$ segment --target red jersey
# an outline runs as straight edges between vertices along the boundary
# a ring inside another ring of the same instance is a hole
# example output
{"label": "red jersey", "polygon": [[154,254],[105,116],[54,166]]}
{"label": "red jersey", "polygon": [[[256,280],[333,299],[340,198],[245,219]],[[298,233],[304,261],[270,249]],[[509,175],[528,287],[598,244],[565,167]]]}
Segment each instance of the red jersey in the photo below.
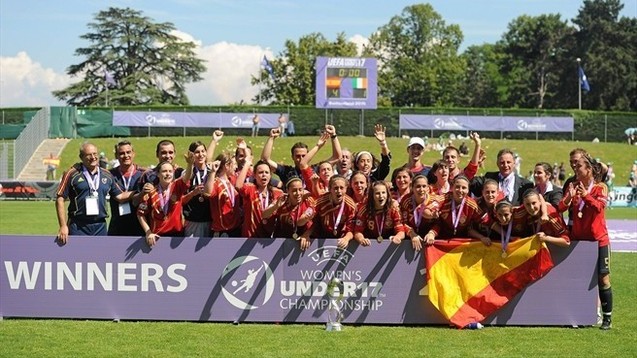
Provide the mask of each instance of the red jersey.
{"label": "red jersey", "polygon": [[312,229],[312,237],[319,238],[341,238],[348,232],[353,232],[353,222],[355,217],[356,205],[351,197],[344,195],[341,203],[337,204],[332,203],[330,197],[330,193],[326,193],[319,198],[316,203],[316,213],[313,220]]}
{"label": "red jersey", "polygon": [[[464,206],[462,203],[455,206],[455,214],[453,214],[454,205],[453,204],[452,193],[447,193],[440,209],[440,215],[438,220],[433,226],[431,230],[435,232],[438,239],[449,239],[457,237],[468,237],[468,230],[472,224],[480,222],[483,215],[482,211],[478,206],[474,199],[467,196],[464,200]],[[453,222],[454,216],[456,216],[456,223]]]}
{"label": "red jersey", "polygon": [[[149,224],[151,231],[158,235],[167,235],[178,236],[183,235],[183,230],[182,207],[181,199],[188,189],[189,184],[185,183],[181,179],[171,182],[166,191],[160,191],[158,187],[152,192],[144,197],[139,205],[137,212],[137,216],[144,216]],[[162,200],[164,200],[165,206],[162,208]]]}
{"label": "red jersey", "polygon": [[234,186],[234,183],[230,180],[224,183],[219,177],[214,178],[213,187],[210,196],[212,231],[219,232],[232,230],[240,226],[242,221],[242,215],[239,195]]}
{"label": "red jersey", "polygon": [[[315,214],[315,210],[316,200],[312,197],[306,197],[299,205],[291,206],[287,200],[285,204],[275,211],[272,218],[276,217],[275,233],[275,237],[286,238],[292,238],[295,232],[299,237],[307,230],[312,227],[312,220]],[[300,216],[304,216],[310,219],[304,226],[297,226],[296,224]]]}
{"label": "red jersey", "polygon": [[471,160],[464,169],[458,172],[458,174],[454,175],[451,172],[448,179],[450,184],[453,184],[453,181],[457,175],[463,174],[464,175],[470,180],[474,178],[478,171],[478,165],[473,163]]}
{"label": "red jersey", "polygon": [[319,197],[328,191],[328,187],[319,179],[315,186],[311,178],[315,172],[312,167],[308,167],[301,170],[302,179],[304,183],[306,183],[307,188],[315,199]]}
{"label": "red jersey", "polygon": [[400,232],[405,230],[401,217],[398,202],[392,199],[392,205],[388,211],[374,212],[369,212],[368,207],[365,207],[356,214],[354,229],[354,231],[362,233],[365,238],[372,239],[381,236],[386,239]]}
{"label": "red jersey", "polygon": [[279,198],[283,193],[279,188],[270,188],[264,193],[260,193],[256,185],[252,183],[244,183],[239,192],[243,205],[243,214],[244,214],[241,232],[242,236],[248,238],[256,237],[257,238],[269,238],[274,231],[275,221],[274,216],[267,220],[262,219],[262,213],[268,206]]}
{"label": "red jersey", "polygon": [[549,221],[541,224],[539,218],[532,218],[525,209],[524,212],[525,214],[522,220],[525,225],[525,229],[524,238],[535,234],[539,232],[544,232],[547,236],[560,237],[564,239],[568,242],[570,241],[569,237],[569,233],[565,223],[561,215],[550,203],[547,207],[547,213],[549,217]]}
{"label": "red jersey", "polygon": [[422,237],[431,229],[436,220],[437,219],[427,219],[422,216],[425,209],[428,209],[432,211],[438,211],[441,205],[444,200],[444,196],[433,195],[429,194],[421,205],[417,206],[415,201],[411,195],[403,197],[399,205],[403,226],[406,234],[412,229],[419,235]]}
{"label": "red jersey", "polygon": [[603,183],[595,183],[592,187],[586,197],[582,198],[577,197],[572,199],[570,207],[571,208],[573,224],[571,230],[570,236],[571,240],[575,240],[598,241],[600,248],[609,245],[609,237],[605,217],[605,209],[608,198],[608,187]]}

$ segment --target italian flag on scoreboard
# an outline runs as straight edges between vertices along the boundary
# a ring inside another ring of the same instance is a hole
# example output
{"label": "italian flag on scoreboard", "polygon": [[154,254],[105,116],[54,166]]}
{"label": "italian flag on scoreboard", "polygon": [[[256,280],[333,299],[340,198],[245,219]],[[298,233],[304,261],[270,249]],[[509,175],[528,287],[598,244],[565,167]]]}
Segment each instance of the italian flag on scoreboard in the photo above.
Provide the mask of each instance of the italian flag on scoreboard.
{"label": "italian flag on scoreboard", "polygon": [[429,301],[453,324],[462,328],[473,322],[480,322],[506,304],[527,286],[547,274],[554,267],[548,247],[535,236],[513,241],[508,244],[506,257],[502,257],[502,244],[494,243],[490,246],[485,246],[482,242],[465,239],[457,239],[446,241],[439,241],[426,248],[426,262]]}

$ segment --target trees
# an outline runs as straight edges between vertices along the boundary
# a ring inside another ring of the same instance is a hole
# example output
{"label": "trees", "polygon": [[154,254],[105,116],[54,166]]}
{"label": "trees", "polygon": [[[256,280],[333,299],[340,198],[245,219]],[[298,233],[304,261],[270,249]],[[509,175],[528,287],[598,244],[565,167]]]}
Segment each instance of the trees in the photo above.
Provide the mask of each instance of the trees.
{"label": "trees", "polygon": [[502,53],[501,66],[501,72],[505,78],[508,90],[505,105],[517,107],[538,108],[548,108],[553,107],[549,102],[555,96],[560,97],[558,91],[564,78],[564,73],[570,70],[567,64],[569,60],[573,60],[571,40],[575,30],[561,19],[559,14],[550,14],[533,17],[526,15],[518,17],[509,24],[508,30],[498,44]]}
{"label": "trees", "polygon": [[405,8],[400,16],[395,16],[370,37],[370,42],[364,53],[376,57],[379,62],[379,96],[390,99],[393,106],[421,106],[448,105],[454,103],[455,93],[463,71],[463,62],[456,53],[464,37],[458,25],[446,25],[441,16],[428,4],[417,4]]}
{"label": "trees", "polygon": [[577,34],[577,57],[581,57],[591,86],[591,91],[583,96],[584,107],[588,109],[619,110],[637,110],[637,45],[637,18],[619,18],[619,14],[624,6],[619,0],[585,0],[577,16],[572,22],[580,28]]}
{"label": "trees", "polygon": [[80,36],[92,43],[87,47],[79,48],[75,50],[76,55],[85,58],[82,62],[68,67],[67,73],[74,77],[81,77],[81,81],[75,83],[64,89],[52,92],[54,96],[70,105],[86,106],[105,105],[130,105],[169,104],[176,105],[189,104],[184,87],[186,83],[199,81],[205,69],[203,61],[195,57],[195,43],[183,41],[171,33],[176,29],[172,23],[155,23],[139,11],[128,8],[112,8],[95,14],[95,21],[87,25],[93,31]]}
{"label": "trees", "polygon": [[339,33],[336,40],[332,42],[328,41],[321,33],[311,33],[300,38],[297,43],[291,40],[285,41],[285,49],[279,58],[272,59],[270,63],[273,69],[273,78],[266,70],[262,70],[257,77],[252,78],[251,83],[260,87],[259,92],[253,101],[268,102],[275,105],[313,105],[315,101],[315,93],[316,75],[315,62],[317,56],[338,57],[356,57],[357,49],[354,43],[347,41],[344,33]]}
{"label": "trees", "polygon": [[458,90],[456,105],[467,107],[497,107],[499,103],[498,86],[502,81],[499,71],[498,64],[499,53],[495,51],[495,46],[491,44],[485,44],[478,46],[471,46],[460,56],[466,65]]}

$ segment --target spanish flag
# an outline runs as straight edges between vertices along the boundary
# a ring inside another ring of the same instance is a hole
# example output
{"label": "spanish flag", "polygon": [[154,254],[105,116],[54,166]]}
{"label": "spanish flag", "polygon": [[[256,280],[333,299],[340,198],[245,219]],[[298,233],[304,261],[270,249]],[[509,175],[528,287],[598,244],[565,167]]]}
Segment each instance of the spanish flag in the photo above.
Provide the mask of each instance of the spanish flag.
{"label": "spanish flag", "polygon": [[485,246],[482,242],[465,239],[458,239],[437,242],[426,248],[426,262],[429,300],[453,324],[461,328],[473,322],[480,322],[506,304],[528,285],[546,275],[553,268],[553,262],[547,247],[535,235],[530,237],[510,242],[504,255],[500,243],[494,243],[490,246]]}

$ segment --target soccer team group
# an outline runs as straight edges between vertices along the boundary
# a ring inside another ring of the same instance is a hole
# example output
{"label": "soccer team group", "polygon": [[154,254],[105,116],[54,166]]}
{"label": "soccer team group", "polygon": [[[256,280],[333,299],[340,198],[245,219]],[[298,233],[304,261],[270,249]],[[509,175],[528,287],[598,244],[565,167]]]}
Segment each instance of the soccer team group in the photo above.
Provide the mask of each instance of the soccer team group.
{"label": "soccer team group", "polygon": [[[291,147],[293,166],[277,163],[271,156],[275,140],[281,135],[280,128],[272,129],[258,161],[254,161],[252,150],[242,139],[238,139],[235,152],[215,155],[216,146],[223,137],[223,131],[215,130],[208,146],[199,141],[191,143],[185,156],[187,167],[182,169],[173,163],[177,154],[174,142],[161,140],[156,147],[157,166],[145,170],[134,163],[135,152],[130,141],[121,141],[114,146],[119,166],[109,170],[100,168],[98,150],[92,143],[82,143],[79,153],[80,161],[65,172],[57,190],[56,209],[60,227],[57,239],[62,246],[74,235],[106,235],[143,236],[151,248],[161,236],[265,238],[290,238],[298,241],[301,250],[308,249],[313,238],[338,238],[337,245],[344,249],[353,240],[364,247],[387,239],[398,245],[403,240],[410,240],[415,251],[432,244],[438,239],[475,238],[490,246],[493,241],[501,242],[504,258],[509,240],[535,235],[550,245],[568,246],[571,240],[593,240],[599,243],[598,267],[603,329],[611,329],[612,295],[609,266],[609,239],[604,212],[609,192],[604,182],[607,168],[581,148],[570,152],[570,164],[575,174],[565,182],[563,190],[551,183],[552,169],[549,163],[538,163],[534,169],[535,184],[514,173],[514,152],[505,148],[497,153],[498,172],[476,175],[485,157],[479,134],[473,132],[470,137],[474,145],[470,161],[464,169],[458,167],[460,152],[451,145],[443,150],[442,158],[430,166],[420,162],[426,148],[423,139],[413,136],[407,145],[408,162],[394,170],[390,178],[391,154],[386,141],[384,126],[375,125],[374,135],[380,148],[380,157],[367,150],[354,153],[341,147],[335,128],[328,124],[313,147],[300,142]],[[331,144],[332,154],[329,159],[312,165],[313,159],[325,144]],[[107,229],[108,204],[112,218]],[[569,213],[567,223],[563,218],[563,212]],[[65,200],[70,202],[66,211]]]}

